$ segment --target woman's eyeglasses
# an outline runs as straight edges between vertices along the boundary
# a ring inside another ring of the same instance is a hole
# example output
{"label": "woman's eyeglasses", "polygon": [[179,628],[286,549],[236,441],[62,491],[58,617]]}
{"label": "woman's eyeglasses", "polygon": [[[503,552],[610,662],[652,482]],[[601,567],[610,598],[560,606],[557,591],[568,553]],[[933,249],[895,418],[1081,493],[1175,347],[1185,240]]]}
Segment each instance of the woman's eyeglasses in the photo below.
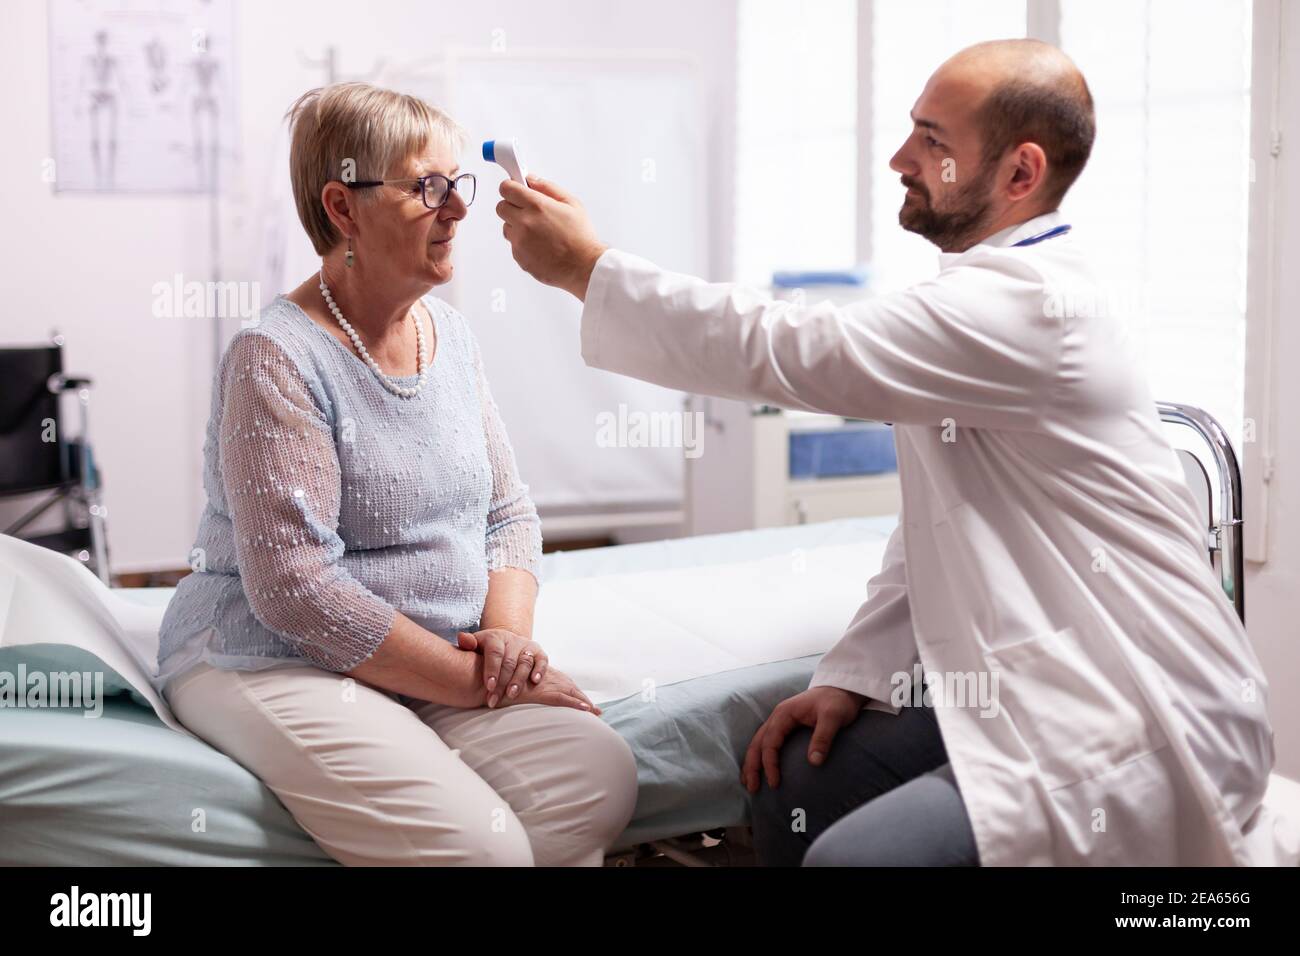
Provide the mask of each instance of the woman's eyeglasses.
{"label": "woman's eyeglasses", "polygon": [[441,174],[433,174],[413,179],[384,180],[357,182],[343,182],[345,186],[352,189],[386,185],[393,185],[406,188],[414,195],[417,190],[425,206],[430,209],[437,209],[444,205],[453,189],[457,192],[466,206],[470,206],[474,200],[476,189],[476,177],[470,173],[464,173],[453,179]]}

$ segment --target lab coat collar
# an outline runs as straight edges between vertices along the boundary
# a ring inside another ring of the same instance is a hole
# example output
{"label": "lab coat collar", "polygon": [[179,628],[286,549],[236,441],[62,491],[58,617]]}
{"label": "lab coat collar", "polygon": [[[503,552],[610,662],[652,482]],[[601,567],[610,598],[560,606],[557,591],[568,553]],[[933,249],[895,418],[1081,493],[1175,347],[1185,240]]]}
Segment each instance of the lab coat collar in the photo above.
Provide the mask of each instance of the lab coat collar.
{"label": "lab coat collar", "polygon": [[939,253],[939,263],[940,269],[948,267],[957,259],[982,246],[1007,247],[1021,240],[1051,229],[1060,224],[1064,218],[1058,209],[994,233],[964,252],[948,253]]}

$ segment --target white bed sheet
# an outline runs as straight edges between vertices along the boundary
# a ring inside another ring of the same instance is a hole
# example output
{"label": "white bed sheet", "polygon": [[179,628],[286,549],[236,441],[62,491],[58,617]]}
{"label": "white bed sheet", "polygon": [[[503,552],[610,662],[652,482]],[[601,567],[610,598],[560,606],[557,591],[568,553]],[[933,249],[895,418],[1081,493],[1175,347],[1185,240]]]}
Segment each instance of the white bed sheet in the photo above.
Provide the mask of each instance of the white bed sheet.
{"label": "white bed sheet", "polygon": [[[866,581],[879,568],[892,520],[682,539],[581,553],[548,555],[536,612],[535,635],[554,661],[600,704],[662,685],[758,664],[824,652],[839,636],[864,598]],[[107,588],[76,561],[11,537],[0,536],[0,646],[47,643],[69,643],[97,656],[135,688],[168,727],[187,734],[152,685],[165,591],[156,592],[157,602],[130,600]],[[749,560],[715,560],[738,553],[762,554]],[[604,573],[611,568],[648,567],[653,569]],[[810,541],[835,543],[804,547]]]}
{"label": "white bed sheet", "polygon": [[159,629],[164,607],[142,605],[124,600],[109,589],[76,560],[9,536],[0,535],[0,647],[40,644],[66,644],[81,648],[103,661],[133,687],[169,728],[193,737],[180,723],[151,683],[150,676],[155,672]]}
{"label": "white bed sheet", "polygon": [[623,573],[548,582],[541,592],[536,610],[535,637],[547,650],[554,665],[567,672],[597,704],[651,691],[654,687],[759,664],[823,653],[838,639],[865,598],[866,580],[880,568],[886,541],[882,539],[796,551],[751,560],[693,567]]}

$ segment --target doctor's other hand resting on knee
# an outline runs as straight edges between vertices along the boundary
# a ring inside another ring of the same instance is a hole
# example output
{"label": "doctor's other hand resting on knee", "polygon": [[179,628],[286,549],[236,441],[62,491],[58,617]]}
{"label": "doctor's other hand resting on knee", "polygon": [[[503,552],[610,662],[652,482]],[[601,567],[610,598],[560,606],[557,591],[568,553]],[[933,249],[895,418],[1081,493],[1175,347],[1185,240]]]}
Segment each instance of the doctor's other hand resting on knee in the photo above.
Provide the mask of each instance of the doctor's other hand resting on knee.
{"label": "doctor's other hand resting on knee", "polygon": [[742,781],[751,794],[759,792],[761,776],[765,773],[768,785],[774,788],[779,786],[781,749],[793,730],[801,726],[811,728],[812,734],[806,752],[808,763],[820,767],[825,761],[838,731],[855,720],[866,702],[865,696],[846,689],[817,685],[779,703],[753,737],[745,755],[741,776]]}

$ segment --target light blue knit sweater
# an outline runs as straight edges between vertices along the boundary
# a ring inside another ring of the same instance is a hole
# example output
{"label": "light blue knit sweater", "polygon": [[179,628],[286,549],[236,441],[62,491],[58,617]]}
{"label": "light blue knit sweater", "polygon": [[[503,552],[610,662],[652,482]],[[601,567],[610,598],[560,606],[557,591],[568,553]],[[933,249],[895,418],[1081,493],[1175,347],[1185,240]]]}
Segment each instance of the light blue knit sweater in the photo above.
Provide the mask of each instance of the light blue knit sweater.
{"label": "light blue knit sweater", "polygon": [[[200,659],[220,668],[255,669],[308,662],[332,671],[347,671],[370,656],[387,635],[397,610],[454,644],[456,631],[478,629],[490,570],[517,566],[537,575],[541,549],[540,526],[486,382],[476,341],[463,316],[430,294],[423,299],[435,323],[434,355],[425,387],[417,397],[403,400],[387,391],[357,355],[281,295],[262,310],[257,326],[239,332],[227,348],[216,377],[204,451],[204,482],[207,498],[190,563],[196,572],[183,579],[165,614],[161,630],[156,683],[160,690]],[[415,376],[395,380],[414,385]]]}

